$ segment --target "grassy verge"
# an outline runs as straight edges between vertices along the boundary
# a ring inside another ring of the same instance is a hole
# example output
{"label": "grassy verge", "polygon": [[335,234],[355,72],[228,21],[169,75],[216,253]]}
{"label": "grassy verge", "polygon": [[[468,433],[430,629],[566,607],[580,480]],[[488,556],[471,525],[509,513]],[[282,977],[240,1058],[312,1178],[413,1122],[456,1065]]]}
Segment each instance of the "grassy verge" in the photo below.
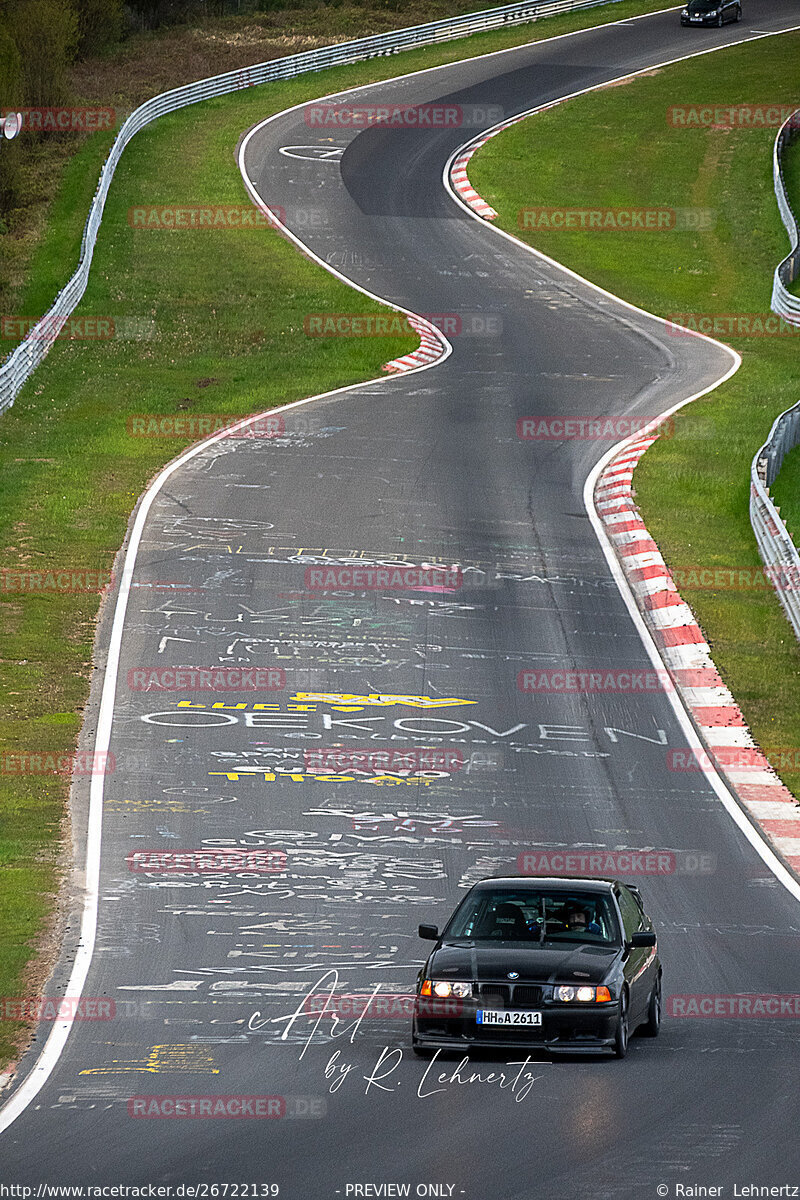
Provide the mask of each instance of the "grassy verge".
{"label": "grassy verge", "polygon": [[[134,438],[127,435],[126,418],[132,413],[245,414],[373,376],[384,362],[417,343],[406,338],[354,340],[307,339],[302,332],[304,314],[317,311],[371,311],[375,308],[306,260],[270,230],[134,231],[126,222],[129,206],[162,202],[242,203],[246,197],[232,154],[240,132],[260,118],[320,94],[634,14],[648,8],[637,0],[538,24],[326,72],[216,100],[163,119],[137,137],[124,154],[109,198],[87,293],[78,313],[136,322],[148,338],[59,342],[10,410],[0,420],[0,566],[7,569],[108,571],[136,500],[149,478],[187,443],[187,439]],[[74,750],[87,695],[98,595],[20,592],[0,572],[0,681],[5,697],[0,733],[0,995],[36,994],[46,962],[37,953],[43,944],[57,894],[67,780],[55,774],[13,773],[23,755],[69,756]],[[66,164],[44,238],[38,240],[16,312],[38,316],[75,266],[86,211],[106,146],[96,137],[86,140]],[[12,1057],[26,1035],[22,1024],[1,1023],[0,1064]]]}
{"label": "grassy verge", "polygon": [[[469,176],[477,191],[497,209],[503,227],[611,291],[663,317],[676,313],[768,314],[774,264],[783,256],[785,239],[771,184],[771,153],[775,129],[691,129],[670,126],[666,113],[672,106],[747,104],[767,95],[792,103],[798,77],[800,34],[787,34],[666,68],[654,75],[578,98],[514,127],[489,143],[474,157]],[[697,564],[752,572],[761,565],[748,519],[749,463],[777,414],[798,399],[796,365],[800,342],[793,336],[725,336],[721,338],[743,354],[743,366],[729,382],[677,415],[675,437],[657,442],[644,458],[635,475],[637,502],[677,579]],[[680,590],[697,615],[719,667],[763,748],[800,748],[800,650],[772,589],[740,585],[703,590],[682,582]],[[713,227],[703,232],[524,231],[517,226],[519,209],[536,205],[556,207],[665,206],[713,210]],[[800,769],[780,771],[787,785],[798,795]]]}

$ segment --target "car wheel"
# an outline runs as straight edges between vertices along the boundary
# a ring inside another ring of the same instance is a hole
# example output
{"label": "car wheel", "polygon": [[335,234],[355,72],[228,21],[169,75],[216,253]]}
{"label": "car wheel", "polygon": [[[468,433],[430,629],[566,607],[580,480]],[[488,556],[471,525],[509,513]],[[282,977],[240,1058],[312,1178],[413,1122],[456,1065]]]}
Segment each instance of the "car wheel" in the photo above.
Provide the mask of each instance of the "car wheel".
{"label": "car wheel", "polygon": [[620,1008],[617,1026],[615,1034],[613,1051],[616,1058],[621,1059],[625,1057],[628,1049],[629,1035],[629,1009],[627,993],[623,991],[620,1001]]}
{"label": "car wheel", "polygon": [[657,1037],[660,1028],[662,1005],[662,984],[661,975],[659,975],[652,990],[648,1006],[646,1022],[641,1027],[639,1031],[644,1037]]}

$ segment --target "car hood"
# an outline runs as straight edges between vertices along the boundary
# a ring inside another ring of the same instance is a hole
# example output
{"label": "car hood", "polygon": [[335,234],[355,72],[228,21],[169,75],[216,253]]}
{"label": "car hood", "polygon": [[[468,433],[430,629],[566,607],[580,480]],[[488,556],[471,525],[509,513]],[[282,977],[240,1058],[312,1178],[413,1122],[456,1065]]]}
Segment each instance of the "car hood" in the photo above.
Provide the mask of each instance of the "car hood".
{"label": "car hood", "polygon": [[444,944],[435,950],[429,961],[428,973],[432,978],[486,981],[504,981],[510,972],[516,972],[519,982],[553,983],[562,982],[596,984],[604,981],[615,961],[622,953],[621,947],[610,948],[586,945],[552,946],[548,947],[509,942],[500,947],[475,944]]}

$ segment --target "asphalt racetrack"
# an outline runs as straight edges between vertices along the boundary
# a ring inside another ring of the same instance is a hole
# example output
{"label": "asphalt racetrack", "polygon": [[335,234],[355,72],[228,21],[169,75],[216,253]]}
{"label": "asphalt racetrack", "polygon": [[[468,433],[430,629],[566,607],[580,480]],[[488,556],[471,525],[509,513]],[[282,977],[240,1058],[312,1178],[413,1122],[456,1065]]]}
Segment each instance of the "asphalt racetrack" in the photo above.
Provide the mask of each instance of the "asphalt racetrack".
{"label": "asphalt racetrack", "polygon": [[[387,1010],[332,1038],[330,1021],[292,1015],[323,978],[347,993],[410,993],[428,946],[415,935],[419,921],[442,923],[472,880],[515,869],[521,852],[653,847],[675,855],[676,871],[638,880],[659,932],[665,995],[797,992],[800,906],[737,827],[703,773],[669,769],[687,736],[666,693],[532,694],[518,688],[519,672],[539,668],[649,669],[652,664],[583,505],[584,483],[611,441],[518,439],[515,424],[522,417],[654,416],[729,372],[732,356],[709,342],[668,337],[662,325],[581,284],[465,213],[442,186],[444,164],[471,133],[463,128],[316,128],[298,108],[256,128],[243,149],[244,168],[260,198],[284,210],[286,226],[317,256],[363,288],[417,314],[453,314],[450,357],[429,370],[386,378],[284,412],[280,435],[215,440],[174,469],[150,504],[132,572],[124,625],[113,629],[113,597],[100,630],[103,648],[122,635],[117,684],[104,703],[118,768],[104,780],[98,928],[84,995],[114,1002],[112,1019],[77,1021],[59,1057],[36,1059],[50,1028],[43,1026],[0,1119],[3,1179],[23,1184],[275,1183],[286,1200],[334,1200],[361,1185],[410,1184],[410,1193],[497,1200],[675,1196],[675,1186],[800,1185],[797,1090],[800,1055],[796,1020],[665,1019],[659,1040],[633,1039],[626,1061],[541,1055],[501,1054],[427,1064],[411,1055],[408,1018]],[[440,68],[336,98],[336,104],[447,104],[493,120],[679,56],[800,25],[800,0],[747,0],[744,22],[720,29],[682,30],[675,10]],[[134,670],[189,664],[284,670],[286,687],[272,692],[139,691]],[[312,776],[321,751],[415,751],[438,747],[437,771],[427,784],[379,769],[328,782]],[[135,1096],[280,1097],[271,1119],[164,1119],[136,1116]],[[454,587],[390,588],[321,584],[310,569],[394,564],[459,566]],[[148,868],[146,853],[211,847],[274,850],[269,869],[184,874]],[[80,914],[77,906],[51,992],[67,987]],[[86,840],[86,789],[75,825],[80,860]],[[45,1083],[23,1108],[24,1091],[38,1065]],[[99,681],[94,691],[87,745],[101,716]]]}

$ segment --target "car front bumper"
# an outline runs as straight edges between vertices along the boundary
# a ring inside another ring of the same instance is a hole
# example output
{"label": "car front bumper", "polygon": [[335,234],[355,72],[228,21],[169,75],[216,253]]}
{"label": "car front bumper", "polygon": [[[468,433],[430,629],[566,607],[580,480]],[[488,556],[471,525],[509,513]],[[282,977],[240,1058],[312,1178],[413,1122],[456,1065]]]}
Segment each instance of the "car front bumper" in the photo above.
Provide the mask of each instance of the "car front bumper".
{"label": "car front bumper", "polygon": [[613,1045],[618,1022],[619,1006],[614,1002],[597,1005],[588,1005],[572,1008],[543,1006],[541,1026],[484,1026],[476,1023],[477,1004],[457,1017],[415,1017],[411,1038],[416,1047],[429,1049],[490,1048],[506,1047],[587,1052],[593,1050],[607,1050]]}

